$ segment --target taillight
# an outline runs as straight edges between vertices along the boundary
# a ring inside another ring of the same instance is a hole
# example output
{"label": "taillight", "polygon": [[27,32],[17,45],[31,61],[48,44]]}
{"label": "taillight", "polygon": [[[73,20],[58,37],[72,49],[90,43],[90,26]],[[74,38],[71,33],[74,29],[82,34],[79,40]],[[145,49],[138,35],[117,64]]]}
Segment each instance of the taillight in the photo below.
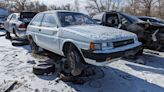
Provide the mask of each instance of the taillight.
{"label": "taillight", "polygon": [[20,28],[26,28],[28,27],[24,24],[20,24],[19,27]]}

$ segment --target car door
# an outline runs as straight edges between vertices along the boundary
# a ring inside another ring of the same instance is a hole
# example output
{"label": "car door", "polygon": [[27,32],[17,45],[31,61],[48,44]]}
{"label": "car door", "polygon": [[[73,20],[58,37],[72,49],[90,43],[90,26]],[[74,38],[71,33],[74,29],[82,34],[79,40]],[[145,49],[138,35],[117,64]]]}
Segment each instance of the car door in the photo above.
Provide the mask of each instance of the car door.
{"label": "car door", "polygon": [[48,13],[46,13],[43,18],[40,29],[40,31],[39,29],[40,33],[37,37],[40,43],[41,45],[42,43],[42,47],[43,45],[45,49],[50,50],[54,52],[58,53],[59,49],[59,45],[58,32],[57,24],[56,20],[54,16],[54,14]]}
{"label": "car door", "polygon": [[34,41],[35,41],[35,43],[41,47],[42,45],[42,43],[41,45],[38,38],[40,37],[38,37],[40,33],[40,30],[41,22],[43,18],[44,14],[42,13],[40,13],[38,14],[33,18],[31,22],[27,28],[27,33],[31,35],[32,36]]}

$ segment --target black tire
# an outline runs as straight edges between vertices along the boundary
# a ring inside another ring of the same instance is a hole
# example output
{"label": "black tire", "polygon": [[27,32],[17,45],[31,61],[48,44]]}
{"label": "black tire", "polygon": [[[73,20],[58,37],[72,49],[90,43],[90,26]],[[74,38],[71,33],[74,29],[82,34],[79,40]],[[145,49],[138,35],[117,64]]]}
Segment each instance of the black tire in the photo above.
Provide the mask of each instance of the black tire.
{"label": "black tire", "polygon": [[32,54],[37,54],[39,49],[39,45],[38,47],[37,44],[32,40],[34,39],[30,38],[29,41],[31,49]]}
{"label": "black tire", "polygon": [[11,41],[13,46],[19,46],[28,45],[22,41],[19,41],[13,40]]}
{"label": "black tire", "polygon": [[55,65],[44,63],[40,64],[37,64],[33,66],[33,73],[37,75],[42,75],[52,73],[56,72],[55,71]]}
{"label": "black tire", "polygon": [[70,47],[69,50],[68,49],[66,53],[67,63],[66,63],[68,66],[68,70],[70,70],[70,72],[73,76],[77,76],[81,74],[83,69],[83,65],[82,61],[83,63],[82,59],[83,60],[80,53],[78,51],[72,44],[71,46],[68,47]]}
{"label": "black tire", "polygon": [[8,39],[12,39],[11,34],[10,36],[10,32],[6,31],[6,35],[5,38]]}

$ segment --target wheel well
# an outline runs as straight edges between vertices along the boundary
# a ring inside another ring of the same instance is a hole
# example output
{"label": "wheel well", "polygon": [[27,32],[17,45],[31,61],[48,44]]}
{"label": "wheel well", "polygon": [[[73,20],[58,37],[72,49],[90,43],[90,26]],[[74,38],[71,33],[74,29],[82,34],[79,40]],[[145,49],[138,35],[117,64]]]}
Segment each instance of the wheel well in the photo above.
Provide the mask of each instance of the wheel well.
{"label": "wheel well", "polygon": [[67,51],[70,50],[70,49],[73,45],[73,49],[77,50],[78,52],[81,56],[83,60],[82,59],[83,64],[84,62],[85,64],[84,59],[81,52],[79,50],[76,46],[77,45],[75,45],[71,42],[68,42],[64,43],[62,51],[64,52],[64,55],[66,55]]}
{"label": "wheel well", "polygon": [[62,51],[64,52],[64,56],[66,54],[69,49],[69,48],[73,46],[73,48],[77,49],[78,50],[76,46],[72,43],[71,42],[67,42],[65,43],[64,43]]}
{"label": "wheel well", "polygon": [[32,36],[30,35],[26,36],[28,37],[28,40],[32,39]]}

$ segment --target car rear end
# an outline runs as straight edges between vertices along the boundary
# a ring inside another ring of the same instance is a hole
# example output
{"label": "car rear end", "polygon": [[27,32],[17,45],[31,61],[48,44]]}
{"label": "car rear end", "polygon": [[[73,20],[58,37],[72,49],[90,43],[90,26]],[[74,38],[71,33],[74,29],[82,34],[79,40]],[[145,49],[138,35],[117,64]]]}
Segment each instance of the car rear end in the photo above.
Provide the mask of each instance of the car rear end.
{"label": "car rear end", "polygon": [[16,27],[18,27],[17,30],[18,28],[17,34],[22,37],[22,36],[26,36],[26,30],[28,25],[32,19],[37,13],[35,12],[20,12],[19,19],[20,22],[18,26]]}

